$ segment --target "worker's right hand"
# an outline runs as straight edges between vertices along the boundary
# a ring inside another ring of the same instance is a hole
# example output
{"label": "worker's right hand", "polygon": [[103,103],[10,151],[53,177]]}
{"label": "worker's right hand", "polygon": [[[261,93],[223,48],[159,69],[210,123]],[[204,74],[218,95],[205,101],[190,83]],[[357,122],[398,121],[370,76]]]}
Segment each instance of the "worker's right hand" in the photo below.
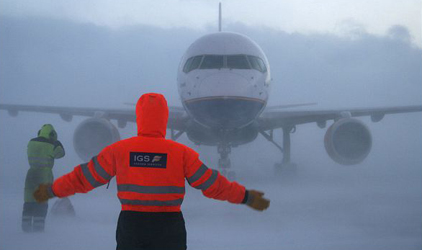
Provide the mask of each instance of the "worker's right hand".
{"label": "worker's right hand", "polygon": [[33,194],[34,197],[37,202],[41,203],[46,201],[49,199],[54,197],[54,193],[53,193],[51,188],[51,184],[40,184],[36,191]]}
{"label": "worker's right hand", "polygon": [[264,198],[264,193],[260,191],[254,190],[248,190],[248,198],[246,204],[250,207],[256,210],[261,211],[262,211],[268,208],[270,204],[270,200]]}

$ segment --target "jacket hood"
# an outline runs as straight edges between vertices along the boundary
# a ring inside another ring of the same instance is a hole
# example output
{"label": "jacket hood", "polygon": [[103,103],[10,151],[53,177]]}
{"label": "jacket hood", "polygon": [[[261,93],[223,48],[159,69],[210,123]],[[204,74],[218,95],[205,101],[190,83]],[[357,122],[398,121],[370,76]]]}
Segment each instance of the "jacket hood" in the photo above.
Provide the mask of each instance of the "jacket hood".
{"label": "jacket hood", "polygon": [[54,128],[51,124],[46,124],[42,126],[42,127],[38,132],[38,136],[41,137],[51,140],[56,141],[58,136]]}
{"label": "jacket hood", "polygon": [[163,95],[155,93],[148,93],[141,96],[138,101],[136,107],[136,118],[138,130],[138,136],[154,137],[165,138],[169,112],[167,102]]}

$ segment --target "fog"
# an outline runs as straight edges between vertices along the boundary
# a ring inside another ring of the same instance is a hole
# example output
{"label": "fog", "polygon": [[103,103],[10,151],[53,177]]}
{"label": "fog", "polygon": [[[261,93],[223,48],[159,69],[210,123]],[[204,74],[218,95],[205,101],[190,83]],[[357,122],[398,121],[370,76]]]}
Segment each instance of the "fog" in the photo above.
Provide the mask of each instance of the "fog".
{"label": "fog", "polygon": [[[372,152],[364,162],[356,166],[342,166],[333,162],[325,152],[323,141],[325,129],[319,129],[314,123],[298,126],[292,137],[292,161],[297,164],[297,168],[280,172],[274,168],[274,163],[281,161],[281,153],[260,135],[253,143],[233,148],[230,156],[238,181],[248,188],[263,190],[272,203],[267,211],[259,213],[241,205],[234,205],[205,198],[199,191],[189,187],[182,207],[188,231],[188,249],[420,249],[422,245],[422,113],[411,114],[387,115],[380,123],[372,123],[368,117],[360,119],[371,129],[373,140]],[[131,108],[124,103],[135,103],[140,95],[147,92],[159,92],[164,94],[170,105],[181,106],[176,85],[177,66],[183,53],[194,40],[207,33],[216,31],[214,26],[203,32],[186,29],[163,29],[146,26],[134,26],[118,29],[111,29],[87,24],[44,18],[16,18],[0,17],[0,103],[79,107]],[[300,103],[317,102],[311,109],[328,109],[414,105],[422,105],[422,50],[410,43],[409,32],[403,26],[393,26],[385,36],[371,35],[360,29],[348,30],[348,36],[341,37],[321,33],[309,34],[287,33],[266,28],[251,28],[234,22],[226,29],[247,35],[260,45],[269,59],[273,78],[269,106]],[[48,214],[45,234],[26,234],[20,231],[24,183],[27,168],[26,146],[44,123],[54,124],[67,155],[57,162],[53,170],[55,177],[65,174],[81,161],[73,150],[72,137],[76,126],[86,118],[76,117],[68,124],[57,115],[20,112],[17,117],[10,117],[6,111],[0,111],[0,249],[70,249],[115,249],[115,229],[120,207],[116,194],[116,185],[114,180],[108,189],[101,187],[88,194],[70,197],[77,213],[74,219],[54,218]],[[208,166],[217,168],[218,156],[216,148],[193,145],[184,134],[179,140],[197,150]],[[136,124],[130,124],[119,132],[124,139],[136,134]],[[282,131],[275,131],[276,139],[281,143]]]}

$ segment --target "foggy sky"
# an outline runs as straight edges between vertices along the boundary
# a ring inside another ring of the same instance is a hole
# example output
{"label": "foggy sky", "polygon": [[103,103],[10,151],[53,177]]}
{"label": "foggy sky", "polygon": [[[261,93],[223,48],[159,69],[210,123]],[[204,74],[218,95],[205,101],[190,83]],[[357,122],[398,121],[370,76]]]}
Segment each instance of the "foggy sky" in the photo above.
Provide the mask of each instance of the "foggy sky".
{"label": "foggy sky", "polygon": [[[177,96],[176,76],[179,60],[186,49],[194,40],[207,33],[183,29],[162,29],[146,26],[135,26],[117,30],[86,24],[80,24],[53,19],[35,18],[18,19],[2,17],[0,25],[1,55],[0,59],[1,75],[0,98],[6,102],[16,103],[15,99],[30,105],[37,97],[33,95],[41,88],[43,92],[53,90],[57,95],[50,95],[48,99],[40,98],[45,105],[59,104],[66,106],[74,103],[74,96],[78,97],[78,105],[101,106],[115,107],[127,102],[135,102],[140,93],[151,91],[163,92],[168,95],[170,104],[181,106]],[[227,30],[244,33],[260,44],[269,59],[273,78],[270,104],[275,105],[302,102],[317,102],[323,107],[352,107],[381,106],[386,104],[399,105],[419,104],[422,99],[422,55],[421,50],[408,42],[408,30],[401,26],[392,26],[387,36],[376,36],[357,30],[351,39],[326,34],[304,35],[297,33],[293,34],[267,29],[252,29],[238,23]],[[84,88],[114,92],[114,98],[85,91]]]}
{"label": "foggy sky", "polygon": [[[271,249],[418,249],[422,246],[422,158],[420,153],[422,149],[421,113],[386,116],[380,123],[371,123],[369,118],[362,118],[374,137],[372,153],[362,164],[350,168],[333,163],[324,151],[323,140],[325,131],[313,124],[301,125],[292,137],[292,160],[298,164],[297,172],[274,175],[273,164],[281,159],[280,152],[261,137],[251,144],[234,148],[231,154],[232,163],[240,182],[251,188],[264,190],[272,200],[271,207],[266,213],[259,214],[247,208],[206,199],[196,190],[188,188],[183,208],[187,223],[190,249],[258,249],[264,245]],[[143,25],[114,29],[83,23],[40,17],[13,18],[2,16],[0,20],[0,103],[88,107],[131,108],[123,103],[134,103],[143,92],[163,92],[171,105],[181,106],[176,87],[177,66],[183,53],[194,40],[215,29],[193,30],[185,28],[165,29]],[[409,29],[399,25],[392,25],[386,35],[373,35],[358,27],[347,37],[321,33],[309,34],[289,33],[267,28],[253,28],[240,24],[231,24],[226,29],[247,35],[261,45],[270,62],[273,81],[269,105],[315,102],[319,103],[313,109],[407,105],[422,105],[422,50],[409,42]],[[48,218],[46,233],[38,236],[23,234],[20,230],[20,216],[23,199],[23,184],[27,168],[26,145],[44,123],[54,123],[67,154],[65,158],[56,162],[54,173],[56,177],[68,172],[81,161],[72,148],[72,138],[75,127],[85,118],[75,117],[71,123],[63,122],[58,115],[21,113],[16,117],[9,117],[5,111],[0,112],[0,249],[92,249],[115,249],[114,230],[119,207],[115,194],[115,182],[108,189],[102,188],[86,195],[77,195],[71,198],[77,213],[76,220],[63,222]],[[215,148],[194,145],[183,135],[180,140],[200,152],[202,160],[212,167],[217,167],[218,157]],[[121,131],[122,138],[133,136],[136,130],[133,123]],[[281,132],[275,131],[276,140],[281,141]]]}
{"label": "foggy sky", "polygon": [[35,2],[26,0],[2,0],[0,4],[0,15],[16,17],[45,17],[92,24],[115,28],[137,25],[149,25],[162,28],[186,28],[203,30],[207,27],[217,27],[218,3],[222,1],[223,9],[223,29],[228,25],[239,22],[256,28],[267,27],[290,33],[300,32],[305,34],[316,33],[331,33],[339,35],[347,35],[348,31],[358,26],[372,34],[385,35],[390,26],[401,25],[410,30],[412,40],[422,48],[421,12],[422,4],[421,0],[404,0],[400,1],[390,0],[326,0],[310,1],[286,0],[282,1],[272,0],[255,1],[249,0],[203,0],[199,1],[183,0],[161,1],[133,0],[116,1],[110,0],[73,1],[57,0],[39,0]]}

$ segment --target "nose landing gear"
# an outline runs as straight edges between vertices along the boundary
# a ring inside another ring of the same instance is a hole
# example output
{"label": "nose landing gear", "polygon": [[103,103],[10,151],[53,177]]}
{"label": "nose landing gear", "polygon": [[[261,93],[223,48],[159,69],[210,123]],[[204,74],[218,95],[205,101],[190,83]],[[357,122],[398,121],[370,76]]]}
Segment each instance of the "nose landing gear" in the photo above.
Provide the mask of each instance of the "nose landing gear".
{"label": "nose landing gear", "polygon": [[226,176],[229,180],[235,180],[236,176],[234,171],[230,170],[231,166],[231,162],[229,156],[229,155],[231,151],[231,145],[230,145],[226,143],[222,143],[217,146],[217,150],[220,155],[219,164],[219,169],[222,175]]}

